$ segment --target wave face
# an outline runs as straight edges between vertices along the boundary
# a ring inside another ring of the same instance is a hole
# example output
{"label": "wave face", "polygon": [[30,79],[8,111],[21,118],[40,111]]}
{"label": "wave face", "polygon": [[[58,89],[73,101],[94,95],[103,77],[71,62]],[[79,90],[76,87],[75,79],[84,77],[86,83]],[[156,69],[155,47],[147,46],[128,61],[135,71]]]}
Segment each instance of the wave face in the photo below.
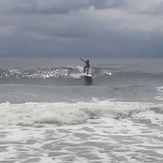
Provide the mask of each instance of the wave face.
{"label": "wave face", "polygon": [[93,83],[89,88],[83,86],[87,85],[85,78],[83,76],[83,67],[79,66],[74,67],[67,67],[45,68],[41,68],[27,69],[20,68],[0,69],[0,88],[1,92],[0,97],[0,102],[4,102],[8,101],[13,103],[34,102],[50,102],[61,101],[77,99],[80,101],[89,100],[93,98],[104,99],[115,99],[121,101],[140,101],[149,102],[157,101],[161,102],[163,96],[161,92],[156,87],[162,86],[163,76],[163,72],[150,72],[140,71],[128,69],[124,69],[117,67],[109,67],[105,68],[95,67],[91,67],[90,74],[92,75]]}
{"label": "wave face", "polygon": [[[24,69],[20,68],[4,69],[0,68],[0,84],[25,84],[50,85],[64,86],[73,85],[83,85],[83,81],[82,76],[83,75],[82,70],[83,68],[79,66],[75,67],[60,67],[54,68]],[[132,82],[137,81],[134,83],[142,81],[149,82],[161,80],[163,79],[163,74],[162,72],[156,73],[147,72],[130,70],[117,68],[104,68],[92,67],[90,70],[90,74],[91,74],[94,80],[94,85],[107,85],[112,83],[113,82],[121,83],[124,82]]]}

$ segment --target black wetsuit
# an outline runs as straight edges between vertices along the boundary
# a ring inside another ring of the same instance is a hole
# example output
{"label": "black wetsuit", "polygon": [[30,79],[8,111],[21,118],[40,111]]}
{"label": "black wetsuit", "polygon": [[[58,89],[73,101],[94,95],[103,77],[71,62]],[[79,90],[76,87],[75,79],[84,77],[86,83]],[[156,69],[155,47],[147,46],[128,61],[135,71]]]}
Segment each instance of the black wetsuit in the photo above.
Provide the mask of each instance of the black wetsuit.
{"label": "black wetsuit", "polygon": [[86,66],[84,66],[84,73],[85,73],[87,69],[87,74],[89,74],[89,70],[90,66],[89,60],[86,61],[81,58],[80,58],[84,63],[85,61]]}
{"label": "black wetsuit", "polygon": [[89,60],[87,60],[86,62],[85,60],[86,66],[84,66],[84,73],[85,73],[87,69],[87,74],[89,74],[89,70],[90,66]]}

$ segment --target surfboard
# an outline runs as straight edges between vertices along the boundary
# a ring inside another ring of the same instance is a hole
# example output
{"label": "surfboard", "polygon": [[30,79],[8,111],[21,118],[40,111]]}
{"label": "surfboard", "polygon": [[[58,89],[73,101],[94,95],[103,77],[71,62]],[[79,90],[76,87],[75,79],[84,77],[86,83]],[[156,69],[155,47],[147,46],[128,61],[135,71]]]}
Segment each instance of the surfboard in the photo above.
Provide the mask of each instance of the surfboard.
{"label": "surfboard", "polygon": [[82,76],[84,79],[85,86],[86,85],[92,85],[93,83],[93,79],[92,75],[88,74],[86,74]]}

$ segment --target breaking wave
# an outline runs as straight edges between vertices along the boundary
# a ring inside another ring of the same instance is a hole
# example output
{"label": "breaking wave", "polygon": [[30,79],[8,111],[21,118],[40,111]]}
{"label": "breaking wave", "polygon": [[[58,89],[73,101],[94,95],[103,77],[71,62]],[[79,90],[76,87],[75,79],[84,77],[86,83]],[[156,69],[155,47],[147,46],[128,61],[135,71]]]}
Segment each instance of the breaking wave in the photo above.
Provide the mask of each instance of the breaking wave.
{"label": "breaking wave", "polygon": [[[65,85],[73,85],[82,84],[78,81],[82,80],[82,76],[83,74],[82,72],[83,68],[79,66],[75,67],[65,67],[34,69],[23,69],[19,68],[9,69],[0,69],[0,84],[36,84]],[[109,68],[103,68],[93,67],[90,69],[90,73],[95,80],[96,78],[96,85],[105,83],[109,80],[116,79],[120,80],[119,79],[123,80],[137,78],[141,79],[142,78],[150,79],[163,78],[163,73],[150,73],[139,71],[133,71],[125,69]]]}
{"label": "breaking wave", "polygon": [[163,108],[161,105],[160,107],[152,106],[152,104],[148,103],[125,102],[103,101],[94,100],[90,102],[65,103],[67,102],[45,103],[46,102],[38,103],[32,103],[32,102],[21,104],[12,104],[8,102],[0,104],[0,125],[28,125],[33,126],[51,124],[67,125],[88,123],[91,121],[96,120],[103,118],[118,120],[126,119],[133,120],[148,120],[148,123],[158,124],[162,125],[163,121],[162,122],[163,114]]}

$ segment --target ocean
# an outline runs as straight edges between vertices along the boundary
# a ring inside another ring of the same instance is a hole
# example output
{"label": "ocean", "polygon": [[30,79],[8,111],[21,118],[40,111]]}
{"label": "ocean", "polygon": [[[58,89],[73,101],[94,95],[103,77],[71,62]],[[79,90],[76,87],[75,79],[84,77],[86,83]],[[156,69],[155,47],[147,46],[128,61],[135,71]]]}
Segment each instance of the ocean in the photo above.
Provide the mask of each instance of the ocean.
{"label": "ocean", "polygon": [[91,66],[90,71],[93,81],[92,85],[88,84],[82,73],[84,64],[77,58],[1,58],[0,61],[0,162],[5,163],[100,163],[163,163],[163,63],[163,59],[120,59],[98,58],[89,58]]}

